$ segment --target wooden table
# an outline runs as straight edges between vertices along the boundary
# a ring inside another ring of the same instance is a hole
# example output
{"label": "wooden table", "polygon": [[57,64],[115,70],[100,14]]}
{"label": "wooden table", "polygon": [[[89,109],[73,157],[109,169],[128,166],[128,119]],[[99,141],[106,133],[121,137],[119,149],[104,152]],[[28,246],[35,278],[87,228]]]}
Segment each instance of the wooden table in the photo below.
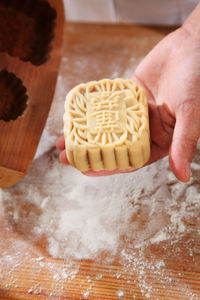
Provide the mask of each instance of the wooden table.
{"label": "wooden table", "polygon": [[[153,244],[142,252],[136,249],[134,254],[128,259],[128,248],[126,255],[126,264],[119,264],[118,257],[111,263],[84,260],[80,261],[55,259],[49,256],[42,241],[36,242],[28,239],[28,228],[22,228],[23,224],[14,225],[10,220],[9,209],[5,210],[2,204],[0,223],[0,299],[106,299],[192,299],[200,299],[200,238],[192,229],[196,224],[194,219],[187,225],[191,228],[192,242],[189,235],[184,236],[177,245],[169,241],[164,241],[158,244]],[[168,28],[156,28],[120,25],[116,26],[108,25],[92,25],[67,23],[65,27],[63,57],[63,64],[59,73],[64,78],[67,89],[83,81],[120,76],[129,77],[136,66],[156,43],[172,30]],[[24,203],[21,207],[24,218],[29,216],[32,208]],[[145,214],[140,217],[140,225],[144,224]],[[52,109],[57,106],[55,97]],[[58,120],[58,128],[63,121]],[[188,249],[197,249],[191,253]],[[26,232],[26,237],[19,232]]]}

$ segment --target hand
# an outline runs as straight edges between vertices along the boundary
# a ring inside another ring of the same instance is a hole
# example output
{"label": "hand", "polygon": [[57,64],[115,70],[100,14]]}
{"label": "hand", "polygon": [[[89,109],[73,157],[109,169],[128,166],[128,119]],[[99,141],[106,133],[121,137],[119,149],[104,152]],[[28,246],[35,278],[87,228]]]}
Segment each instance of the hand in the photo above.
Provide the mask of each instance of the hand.
{"label": "hand", "polygon": [[[169,159],[172,170],[179,180],[186,182],[190,179],[190,166],[200,133],[200,42],[188,32],[185,27],[181,27],[162,40],[145,58],[137,68],[132,79],[142,85],[146,91],[148,99],[151,137],[152,146],[151,149],[151,156],[149,164],[169,154]],[[68,163],[65,151],[64,137],[60,137],[57,142],[58,149],[62,151],[60,155],[60,161],[65,164]],[[85,172],[86,175],[108,175],[117,173],[134,171],[131,169],[122,171],[120,170],[95,172],[91,171]]]}
{"label": "hand", "polygon": [[151,162],[158,159],[169,152],[169,157],[170,165],[174,173],[180,181],[187,182],[190,178],[190,166],[200,133],[200,42],[188,32],[186,27],[181,27],[161,41],[149,54],[138,67],[134,75],[138,80],[146,89],[148,96],[150,116],[150,125],[152,144],[152,151]]}

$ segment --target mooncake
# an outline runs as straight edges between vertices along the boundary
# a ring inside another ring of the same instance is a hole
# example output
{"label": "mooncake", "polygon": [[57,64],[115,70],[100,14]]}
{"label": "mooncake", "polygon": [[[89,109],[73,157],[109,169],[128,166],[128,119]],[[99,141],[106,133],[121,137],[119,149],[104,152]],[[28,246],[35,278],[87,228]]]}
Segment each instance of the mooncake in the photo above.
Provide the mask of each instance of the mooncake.
{"label": "mooncake", "polygon": [[118,78],[116,79],[106,79],[80,84],[72,89],[66,96],[64,118],[64,132],[67,157],[71,165],[83,172],[90,170],[98,171],[103,170],[107,170],[135,168],[136,169],[141,167],[148,162],[150,155],[150,139],[147,98],[142,87],[132,81]]}

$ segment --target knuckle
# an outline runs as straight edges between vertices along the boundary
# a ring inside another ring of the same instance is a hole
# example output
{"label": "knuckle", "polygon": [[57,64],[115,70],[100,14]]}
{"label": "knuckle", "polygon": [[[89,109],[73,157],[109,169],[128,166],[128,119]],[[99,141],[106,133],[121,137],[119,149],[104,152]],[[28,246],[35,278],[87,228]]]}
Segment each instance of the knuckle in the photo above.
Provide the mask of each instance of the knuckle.
{"label": "knuckle", "polygon": [[184,151],[188,152],[193,151],[195,150],[197,146],[198,138],[195,138],[188,136],[186,137],[185,138],[183,142],[183,137],[177,137],[173,138],[173,142],[176,142],[174,143],[179,144],[180,147],[183,148]]}
{"label": "knuckle", "polygon": [[189,100],[182,102],[179,107],[179,112],[183,113],[184,114],[190,112],[192,110],[191,101]]}
{"label": "knuckle", "polygon": [[192,149],[196,148],[198,140],[198,138],[196,138],[188,137],[185,141],[185,147],[188,148]]}
{"label": "knuckle", "polygon": [[199,115],[200,109],[200,101],[196,101],[189,99],[188,99],[184,101],[179,105],[179,107],[178,111],[182,113],[183,114],[190,114],[192,116],[196,115],[198,113]]}

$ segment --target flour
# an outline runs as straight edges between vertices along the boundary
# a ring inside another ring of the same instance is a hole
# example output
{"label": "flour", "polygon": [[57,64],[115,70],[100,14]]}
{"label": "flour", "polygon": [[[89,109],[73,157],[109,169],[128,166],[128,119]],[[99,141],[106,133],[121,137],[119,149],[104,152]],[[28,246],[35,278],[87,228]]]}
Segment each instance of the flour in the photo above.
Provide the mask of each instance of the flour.
{"label": "flour", "polygon": [[[17,285],[17,279],[12,277],[14,269],[19,268],[22,260],[31,259],[25,240],[35,243],[45,240],[47,253],[54,258],[68,260],[90,259],[98,262],[111,263],[118,257],[118,262],[123,268],[115,273],[115,279],[123,280],[128,272],[136,276],[134,284],[139,286],[141,294],[144,298],[150,298],[153,291],[152,277],[164,286],[170,284],[180,285],[180,290],[185,290],[187,295],[195,300],[196,295],[190,292],[187,287],[178,277],[174,280],[166,269],[165,259],[170,260],[170,256],[177,258],[177,264],[182,265],[177,254],[181,251],[188,251],[188,258],[193,259],[192,268],[198,268],[198,259],[194,259],[200,252],[197,246],[193,247],[193,233],[200,238],[200,192],[199,183],[200,161],[200,143],[192,165],[193,176],[189,184],[184,184],[178,181],[169,169],[168,162],[166,158],[134,173],[114,175],[109,177],[91,178],[83,175],[75,169],[61,165],[58,160],[58,152],[55,148],[56,137],[62,132],[63,101],[65,92],[70,88],[67,82],[60,74],[56,94],[57,100],[53,104],[35,159],[26,177],[18,185],[6,190],[0,190],[1,218],[4,214],[8,222],[7,231],[18,228],[17,234],[24,237],[24,241],[10,240],[9,249],[0,254],[0,275],[6,267],[10,276],[10,285]],[[38,273],[48,270],[52,275],[52,279],[56,288],[58,282],[63,282],[63,288],[66,281],[75,279],[79,271],[77,266],[62,265],[62,268],[55,266],[38,253],[38,256],[34,258],[34,264]],[[90,277],[86,279],[90,286],[82,294],[84,298],[88,298],[93,288],[93,283]],[[117,293],[118,298],[124,298],[126,294],[125,289],[126,282]],[[33,286],[27,293],[38,294],[41,290],[42,286]],[[185,248],[181,249],[175,245],[186,238]],[[84,69],[84,65],[76,63],[80,72]],[[100,273],[96,275],[96,280],[102,280],[103,275]],[[153,249],[158,249],[162,252],[158,257]],[[124,77],[129,77],[131,70],[127,69]],[[117,67],[113,71],[113,76],[118,77]],[[132,295],[137,299],[133,288]],[[132,59],[131,64],[137,63]],[[68,64],[65,59],[64,64]],[[150,257],[146,254],[150,252]]]}
{"label": "flour", "polygon": [[[39,208],[39,213],[33,209],[28,219],[31,224],[31,233],[34,238],[44,234],[47,238],[49,246],[48,250],[51,255],[58,258],[62,257],[67,258],[70,256],[77,259],[89,259],[97,257],[101,250],[110,252],[112,256],[116,255],[119,245],[120,237],[126,234],[128,238],[134,238],[136,248],[139,243],[144,243],[152,234],[156,234],[162,224],[163,220],[154,219],[159,212],[158,208],[159,203],[152,205],[148,195],[151,190],[157,171],[157,167],[153,165],[134,174],[122,174],[109,177],[93,178],[84,176],[73,168],[60,165],[57,160],[57,154],[54,150],[48,154],[49,155],[36,159],[32,166],[29,175],[17,186],[8,191],[3,191],[4,199],[4,203],[13,215],[13,221],[22,222],[27,221],[22,214],[20,204],[21,198],[23,198],[23,203],[28,203],[37,210]],[[147,218],[144,231],[139,230],[141,224],[137,222],[132,223],[130,219],[137,215],[142,208],[144,214],[151,214],[152,218]],[[143,197],[143,203],[139,200],[144,186],[147,195]],[[11,191],[16,195],[11,208],[10,195]],[[160,185],[155,193],[155,197],[158,196],[163,187]],[[149,180],[148,168],[150,168],[151,176],[151,180]],[[42,180],[38,183],[38,172]],[[55,189],[55,178],[59,178]],[[164,183],[164,176],[161,180],[160,184]],[[45,190],[43,187],[43,182],[45,182]],[[39,169],[42,164],[43,170]],[[135,232],[134,237],[131,232]],[[162,207],[160,210],[167,209]],[[28,192],[26,188],[28,184]],[[44,205],[44,201],[48,203]],[[16,211],[18,215],[16,219]]]}
{"label": "flour", "polygon": [[117,296],[120,298],[124,296],[124,292],[121,290],[120,289],[117,293]]}
{"label": "flour", "polygon": [[[102,262],[102,251],[104,255],[104,263],[111,263],[120,252],[119,263],[125,268],[126,272],[134,272],[137,277],[137,283],[144,298],[151,298],[152,285],[146,273],[147,269],[159,278],[159,282],[173,284],[172,279],[165,271],[165,263],[163,259],[150,260],[145,257],[145,251],[148,247],[169,241],[171,245],[176,244],[191,231],[190,223],[200,236],[199,218],[200,204],[198,178],[198,172],[195,164],[194,176],[189,184],[184,184],[177,181],[168,168],[168,160],[164,159],[158,162],[131,174],[123,174],[106,177],[95,178],[87,177],[70,167],[63,167],[58,161],[58,153],[54,148],[35,159],[26,177],[17,185],[10,189],[1,191],[2,195],[1,203],[3,204],[5,212],[15,225],[20,224],[22,234],[32,241],[36,241],[45,236],[47,243],[47,250],[53,258],[76,259],[91,259]],[[75,279],[78,269],[69,273],[66,268],[59,271],[52,268],[52,277],[55,283],[61,280]],[[15,269],[21,261],[11,253],[5,253],[2,259],[2,265],[15,263]],[[46,268],[43,255],[34,260],[40,264],[40,269]],[[34,287],[27,292],[35,294],[39,293],[39,287]],[[188,255],[192,257],[197,250],[188,247]],[[88,298],[92,289],[92,284],[90,289],[83,292],[83,297]],[[116,273],[116,277],[119,281],[124,275],[124,271]],[[117,296],[123,298],[121,289]],[[102,273],[96,276],[101,279]],[[47,268],[51,270],[51,264]],[[199,159],[197,154],[195,160]]]}

